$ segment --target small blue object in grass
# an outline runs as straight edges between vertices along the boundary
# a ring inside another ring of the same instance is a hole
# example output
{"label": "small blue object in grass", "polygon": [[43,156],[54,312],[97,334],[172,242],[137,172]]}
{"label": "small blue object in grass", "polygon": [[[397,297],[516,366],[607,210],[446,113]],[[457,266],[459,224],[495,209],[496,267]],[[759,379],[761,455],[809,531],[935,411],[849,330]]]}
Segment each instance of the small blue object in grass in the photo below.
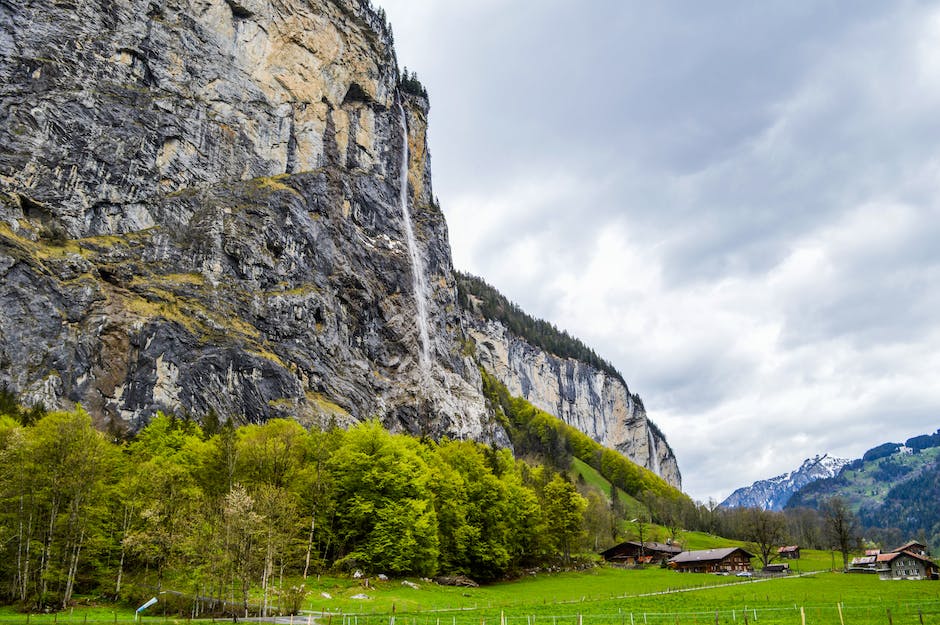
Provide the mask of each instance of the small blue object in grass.
{"label": "small blue object in grass", "polygon": [[141,612],[147,608],[155,604],[159,600],[155,597],[153,597],[136,609],[135,614],[135,620],[138,620]]}

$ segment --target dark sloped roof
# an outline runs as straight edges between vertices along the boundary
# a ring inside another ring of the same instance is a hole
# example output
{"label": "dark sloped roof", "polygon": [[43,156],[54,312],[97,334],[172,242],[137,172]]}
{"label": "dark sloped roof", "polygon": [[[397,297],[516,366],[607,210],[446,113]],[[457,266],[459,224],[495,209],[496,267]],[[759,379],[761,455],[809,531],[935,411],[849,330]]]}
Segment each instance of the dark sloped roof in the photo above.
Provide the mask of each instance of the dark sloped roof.
{"label": "dark sloped roof", "polygon": [[719,561],[724,559],[738,551],[742,552],[746,557],[751,558],[755,556],[740,547],[727,547],[714,549],[691,551],[681,553],[669,560],[672,563],[680,563],[703,562]]}
{"label": "dark sloped roof", "polygon": [[[663,543],[655,542],[644,542],[642,547],[646,550],[665,553],[679,554],[682,551],[680,547]],[[640,542],[636,541],[625,541],[614,546],[600,553],[606,557],[610,554],[614,554],[621,550],[624,546],[632,546],[638,549],[640,548]]]}
{"label": "dark sloped roof", "polygon": [[926,545],[917,541],[911,541],[891,551],[898,553],[912,550],[913,548],[917,548],[917,550],[926,550]]}

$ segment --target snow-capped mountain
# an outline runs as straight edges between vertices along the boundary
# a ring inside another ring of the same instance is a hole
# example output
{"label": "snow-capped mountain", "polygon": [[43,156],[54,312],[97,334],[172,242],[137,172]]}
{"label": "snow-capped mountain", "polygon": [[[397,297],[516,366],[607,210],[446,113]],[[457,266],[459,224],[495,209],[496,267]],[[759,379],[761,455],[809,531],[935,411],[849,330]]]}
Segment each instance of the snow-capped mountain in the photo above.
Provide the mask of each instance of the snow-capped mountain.
{"label": "snow-capped mountain", "polygon": [[766,480],[760,480],[750,486],[739,488],[721,503],[721,507],[753,507],[769,510],[782,510],[794,492],[812,482],[837,475],[850,460],[824,454],[805,460],[798,469]]}

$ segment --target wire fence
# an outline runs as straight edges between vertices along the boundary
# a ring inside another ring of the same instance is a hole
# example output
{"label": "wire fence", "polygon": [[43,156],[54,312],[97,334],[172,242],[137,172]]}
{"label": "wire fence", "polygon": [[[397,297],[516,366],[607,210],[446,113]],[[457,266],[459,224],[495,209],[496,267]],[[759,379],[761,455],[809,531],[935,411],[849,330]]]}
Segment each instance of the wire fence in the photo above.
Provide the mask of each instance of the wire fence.
{"label": "wire fence", "polygon": [[829,605],[794,605],[786,607],[728,609],[666,612],[619,610],[615,612],[573,612],[554,614],[520,614],[516,612],[478,612],[470,614],[428,615],[308,615],[274,621],[280,624],[301,625],[308,622],[324,625],[684,625],[876,625],[940,625],[940,601],[924,601],[909,604]]}
{"label": "wire fence", "polygon": [[[359,615],[313,614],[243,618],[217,618],[193,619],[175,616],[142,618],[139,622],[145,625],[197,623],[260,623],[276,625],[877,625],[940,625],[940,602],[914,605],[884,606],[877,605],[859,606],[799,606],[757,609],[753,608],[666,612],[566,613],[557,615],[505,613],[439,616],[417,615]],[[137,625],[137,621],[122,616],[88,615],[76,618],[29,615],[0,615],[0,623],[7,625],[83,624],[88,625]]]}
{"label": "wire fence", "polygon": [[[363,614],[307,613],[298,615],[243,618],[216,618],[194,619],[170,615],[143,617],[138,622],[145,625],[204,623],[260,623],[276,625],[940,625],[940,600],[907,603],[854,605],[797,605],[777,607],[684,611],[632,611],[625,609],[602,612],[566,612],[555,614],[524,614],[514,611],[480,611],[442,615],[428,614]],[[83,613],[76,611],[68,614],[36,615],[0,615],[0,625],[131,625],[137,622],[123,614]]]}

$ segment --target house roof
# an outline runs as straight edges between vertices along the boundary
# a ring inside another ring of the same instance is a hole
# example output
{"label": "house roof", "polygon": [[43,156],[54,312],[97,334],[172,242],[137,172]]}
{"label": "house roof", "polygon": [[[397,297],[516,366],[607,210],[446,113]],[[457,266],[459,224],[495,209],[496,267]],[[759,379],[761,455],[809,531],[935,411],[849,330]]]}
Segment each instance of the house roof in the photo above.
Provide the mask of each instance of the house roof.
{"label": "house roof", "polygon": [[791,564],[787,563],[774,563],[763,566],[763,570],[769,572],[782,571],[789,570]]}
{"label": "house roof", "polygon": [[939,565],[929,559],[916,553],[905,551],[900,552],[896,551],[888,553],[877,555],[877,562],[881,563],[884,562],[890,562],[903,555],[919,560],[935,568]]}
{"label": "house roof", "polygon": [[[666,553],[679,554],[682,550],[679,546],[656,542],[644,542],[643,545],[644,550]],[[625,541],[614,546],[600,553],[605,557],[609,554],[614,554],[627,546],[631,546],[639,549],[641,545],[639,541]]]}
{"label": "house roof", "polygon": [[926,550],[926,545],[917,541],[911,541],[897,548],[892,550],[892,552],[914,551],[916,547],[916,551],[922,551]]}
{"label": "house roof", "polygon": [[788,553],[797,551],[801,548],[797,545],[792,545],[794,546],[785,546],[781,547],[778,549],[778,553]]}
{"label": "house roof", "polygon": [[755,556],[740,547],[728,547],[722,548],[683,552],[676,556],[670,559],[670,563],[690,563],[719,561],[724,559],[738,551],[742,552],[746,557],[751,558]]}

